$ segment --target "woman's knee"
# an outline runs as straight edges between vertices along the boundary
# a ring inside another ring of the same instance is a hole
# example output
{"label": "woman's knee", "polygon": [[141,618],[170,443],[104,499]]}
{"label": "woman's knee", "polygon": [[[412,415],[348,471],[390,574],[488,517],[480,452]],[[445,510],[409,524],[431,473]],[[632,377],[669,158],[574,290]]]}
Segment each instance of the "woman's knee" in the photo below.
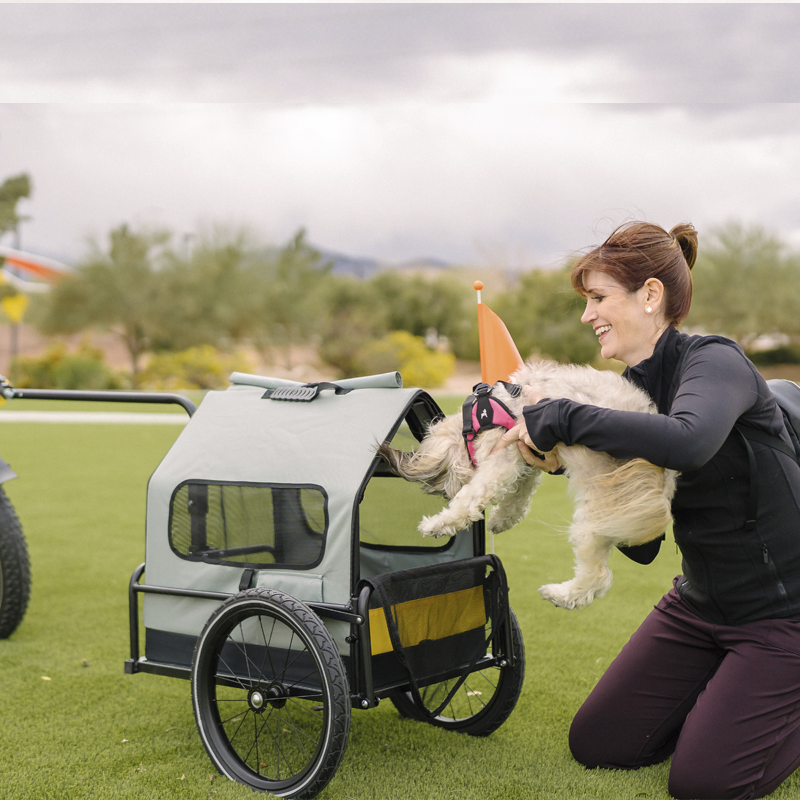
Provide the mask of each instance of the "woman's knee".
{"label": "woman's knee", "polygon": [[588,768],[597,768],[600,763],[600,755],[597,751],[597,738],[594,726],[589,723],[582,707],[577,713],[570,727],[568,739],[569,748],[576,761]]}
{"label": "woman's knee", "polygon": [[633,769],[637,766],[625,733],[603,716],[593,713],[590,704],[584,704],[574,718],[570,728],[568,740],[570,750],[576,761],[588,768]]}

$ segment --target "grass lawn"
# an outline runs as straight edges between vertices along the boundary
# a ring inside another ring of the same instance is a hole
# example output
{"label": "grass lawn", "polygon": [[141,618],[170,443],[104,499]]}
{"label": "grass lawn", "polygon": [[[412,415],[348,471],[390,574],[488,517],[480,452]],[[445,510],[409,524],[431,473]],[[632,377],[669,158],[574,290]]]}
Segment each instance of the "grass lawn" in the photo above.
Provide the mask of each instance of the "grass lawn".
{"label": "grass lawn", "polygon": [[[131,572],[144,558],[145,493],[148,476],[183,428],[176,426],[5,423],[0,426],[0,454],[22,477],[5,485],[22,521],[33,562],[33,592],[27,615],[15,635],[0,643],[0,759],[4,796],[18,798],[148,798],[252,798],[247,788],[216,776],[195,729],[188,682],[149,675],[124,676],[123,663],[128,656],[127,585]],[[461,736],[401,718],[388,701],[367,712],[354,712],[349,746],[337,775],[321,796],[330,800],[420,799],[529,800],[533,798],[666,798],[668,763],[636,772],[586,771],[572,760],[566,744],[570,718],[623,644],[679,572],[679,559],[670,539],[652,567],[639,567],[618,554],[611,559],[616,581],[608,597],[577,613],[556,609],[538,597],[538,586],[570,577],[572,558],[563,535],[571,513],[563,478],[546,478],[525,524],[496,538],[496,550],[503,559],[527,650],[527,678],[519,705],[507,723],[485,740]],[[794,776],[773,797],[798,797],[800,780]]]}

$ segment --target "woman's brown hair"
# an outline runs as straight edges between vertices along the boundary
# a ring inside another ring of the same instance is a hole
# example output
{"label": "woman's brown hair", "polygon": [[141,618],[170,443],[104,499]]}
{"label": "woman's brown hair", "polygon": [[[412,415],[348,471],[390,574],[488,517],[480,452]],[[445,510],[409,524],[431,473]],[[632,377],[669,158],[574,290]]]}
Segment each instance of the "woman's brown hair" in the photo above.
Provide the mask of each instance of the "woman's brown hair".
{"label": "woman's brown hair", "polygon": [[585,295],[584,278],[586,272],[593,270],[607,274],[619,283],[629,293],[636,291],[650,278],[656,278],[663,284],[665,292],[664,312],[666,320],[673,325],[679,324],[688,314],[692,296],[691,270],[696,260],[698,239],[696,230],[690,223],[680,223],[668,232],[659,226],[643,222],[631,222],[617,228],[604,243],[582,256],[571,270],[572,287],[581,295]]}

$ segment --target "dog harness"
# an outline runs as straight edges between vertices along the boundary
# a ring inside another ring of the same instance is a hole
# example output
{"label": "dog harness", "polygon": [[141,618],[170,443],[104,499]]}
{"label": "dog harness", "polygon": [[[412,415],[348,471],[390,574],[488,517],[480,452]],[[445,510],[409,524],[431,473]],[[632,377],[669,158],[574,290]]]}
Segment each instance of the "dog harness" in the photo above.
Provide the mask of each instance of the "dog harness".
{"label": "dog harness", "polygon": [[[494,387],[484,383],[478,383],[473,388],[473,392],[462,405],[462,418],[463,422],[462,431],[472,465],[476,467],[475,454],[475,440],[478,434],[488,429],[501,427],[507,430],[517,425],[517,420],[505,404],[491,395]],[[495,385],[502,384],[512,397],[518,397],[522,390],[522,385],[498,381]]]}

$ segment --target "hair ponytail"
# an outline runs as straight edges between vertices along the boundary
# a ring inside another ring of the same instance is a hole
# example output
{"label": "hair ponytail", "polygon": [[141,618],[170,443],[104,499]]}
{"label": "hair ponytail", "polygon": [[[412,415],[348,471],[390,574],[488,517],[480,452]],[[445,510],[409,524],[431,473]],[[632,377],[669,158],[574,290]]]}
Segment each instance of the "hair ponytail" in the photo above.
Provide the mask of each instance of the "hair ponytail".
{"label": "hair ponytail", "polygon": [[691,271],[696,261],[698,246],[698,235],[694,226],[689,223],[679,223],[669,231],[680,247],[686,262]]}

